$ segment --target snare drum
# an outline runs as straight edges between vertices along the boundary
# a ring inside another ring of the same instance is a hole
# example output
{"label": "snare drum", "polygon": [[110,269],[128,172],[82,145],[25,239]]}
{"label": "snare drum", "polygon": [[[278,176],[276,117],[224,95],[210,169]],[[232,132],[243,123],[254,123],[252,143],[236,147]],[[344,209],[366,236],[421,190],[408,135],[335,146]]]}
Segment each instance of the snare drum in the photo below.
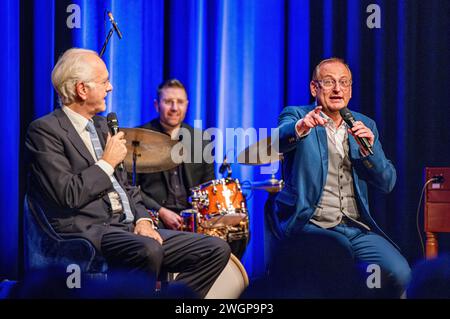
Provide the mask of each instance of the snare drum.
{"label": "snare drum", "polygon": [[208,228],[238,225],[248,214],[246,202],[242,192],[240,184],[238,179],[226,178],[222,178],[205,183],[191,189],[191,201],[194,208],[204,217],[201,226],[204,228]]}

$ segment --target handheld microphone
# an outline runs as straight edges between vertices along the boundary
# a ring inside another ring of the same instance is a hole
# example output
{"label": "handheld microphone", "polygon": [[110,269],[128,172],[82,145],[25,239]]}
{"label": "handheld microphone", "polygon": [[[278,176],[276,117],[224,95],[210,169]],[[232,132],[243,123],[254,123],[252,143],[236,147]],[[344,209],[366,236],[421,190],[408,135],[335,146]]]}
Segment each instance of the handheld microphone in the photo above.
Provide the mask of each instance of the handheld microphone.
{"label": "handheld microphone", "polygon": [[[109,129],[112,136],[116,135],[119,131],[119,127],[116,113],[114,112],[112,112],[107,115],[107,124]],[[121,171],[125,170],[124,169],[124,166],[122,161],[118,166]]]}
{"label": "handheld microphone", "polygon": [[122,34],[119,29],[117,24],[111,12],[108,11],[107,16],[108,14],[109,19],[113,26],[119,37],[119,39],[122,39]]}
{"label": "handheld microphone", "polygon": [[[350,128],[352,128],[355,122],[355,120],[352,114],[348,108],[346,107],[345,107],[339,111],[341,116]],[[359,141],[365,151],[366,151],[372,155],[374,154],[373,151],[372,147],[369,142],[367,138],[363,137],[356,137],[358,136],[354,137]]]}

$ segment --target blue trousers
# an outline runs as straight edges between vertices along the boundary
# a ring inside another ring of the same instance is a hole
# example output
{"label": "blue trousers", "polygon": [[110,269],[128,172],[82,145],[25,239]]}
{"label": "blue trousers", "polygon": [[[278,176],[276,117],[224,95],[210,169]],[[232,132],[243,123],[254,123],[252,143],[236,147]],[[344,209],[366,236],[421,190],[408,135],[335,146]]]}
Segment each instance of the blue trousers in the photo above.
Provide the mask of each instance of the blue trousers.
{"label": "blue trousers", "polygon": [[[332,297],[369,298],[373,297],[390,298],[398,298],[404,291],[410,279],[410,268],[407,261],[393,245],[383,237],[375,233],[353,225],[342,224],[326,230],[309,222],[301,231],[282,241],[278,247],[278,259],[275,263],[274,273],[284,280],[284,285],[298,285],[302,293],[294,292],[290,297]],[[380,285],[376,285],[377,281],[374,276],[379,276]]]}

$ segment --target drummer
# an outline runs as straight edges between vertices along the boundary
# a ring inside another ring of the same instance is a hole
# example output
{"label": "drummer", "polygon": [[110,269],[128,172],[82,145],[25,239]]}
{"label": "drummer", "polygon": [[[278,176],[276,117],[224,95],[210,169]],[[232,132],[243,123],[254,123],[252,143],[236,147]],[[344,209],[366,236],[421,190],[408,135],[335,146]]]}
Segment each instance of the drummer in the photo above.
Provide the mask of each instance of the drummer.
{"label": "drummer", "polygon": [[[190,192],[190,188],[215,179],[213,159],[202,157],[201,162],[194,162],[194,153],[203,154],[203,150],[209,141],[202,141],[202,150],[196,150],[194,140],[194,128],[184,121],[189,103],[186,90],[183,84],[178,79],[170,79],[163,82],[158,88],[154,106],[159,116],[143,126],[143,128],[167,134],[174,140],[183,140],[182,135],[190,133],[190,137],[183,139],[187,141],[191,141],[190,154],[190,161],[186,161],[174,168],[163,172],[141,174],[137,174],[137,182],[141,187],[141,191],[145,206],[157,214],[160,228],[178,230],[184,221],[179,214],[183,210],[191,208],[188,199]],[[200,134],[196,136],[203,136],[203,132]]]}

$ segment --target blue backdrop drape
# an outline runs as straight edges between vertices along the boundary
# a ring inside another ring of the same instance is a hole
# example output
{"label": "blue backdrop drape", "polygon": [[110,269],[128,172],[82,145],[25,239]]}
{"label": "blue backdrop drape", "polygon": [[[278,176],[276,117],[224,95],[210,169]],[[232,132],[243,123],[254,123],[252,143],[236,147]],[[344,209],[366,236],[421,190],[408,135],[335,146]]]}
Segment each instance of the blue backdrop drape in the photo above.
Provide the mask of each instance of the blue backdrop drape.
{"label": "blue backdrop drape", "polygon": [[[177,77],[187,86],[190,103],[186,122],[200,121],[203,128],[270,128],[276,126],[278,114],[285,105],[310,103],[309,82],[313,66],[324,57],[337,56],[345,58],[353,71],[354,85],[350,108],[364,113],[376,119],[386,153],[398,169],[398,181],[394,192],[387,196],[372,192],[372,212],[386,231],[401,247],[411,263],[421,256],[415,227],[415,213],[422,182],[423,166],[449,166],[448,103],[449,99],[449,2],[444,0],[413,1],[303,0],[107,0],[103,1],[73,0],[2,0],[0,4],[0,19],[3,24],[3,39],[0,50],[0,93],[4,98],[3,127],[1,169],[0,278],[18,278],[21,274],[21,210],[26,179],[25,164],[22,157],[24,134],[30,121],[53,110],[56,104],[56,97],[51,85],[50,74],[57,57],[66,49],[75,46],[99,51],[110,25],[105,16],[105,10],[111,10],[124,36],[121,41],[114,34],[104,56],[114,89],[107,99],[107,112],[116,111],[122,127],[133,127],[148,121],[156,115],[152,105],[157,85],[167,77]],[[255,191],[249,199],[251,242],[243,261],[251,277],[264,273],[263,205],[267,195],[262,191]],[[261,180],[270,178],[257,168],[233,164],[233,174],[243,180]],[[366,24],[368,4],[379,4],[381,19],[381,29],[369,29]],[[73,12],[66,8],[75,3],[80,10],[80,28],[69,29],[67,22]],[[222,151],[237,155],[233,145],[224,145]]]}

